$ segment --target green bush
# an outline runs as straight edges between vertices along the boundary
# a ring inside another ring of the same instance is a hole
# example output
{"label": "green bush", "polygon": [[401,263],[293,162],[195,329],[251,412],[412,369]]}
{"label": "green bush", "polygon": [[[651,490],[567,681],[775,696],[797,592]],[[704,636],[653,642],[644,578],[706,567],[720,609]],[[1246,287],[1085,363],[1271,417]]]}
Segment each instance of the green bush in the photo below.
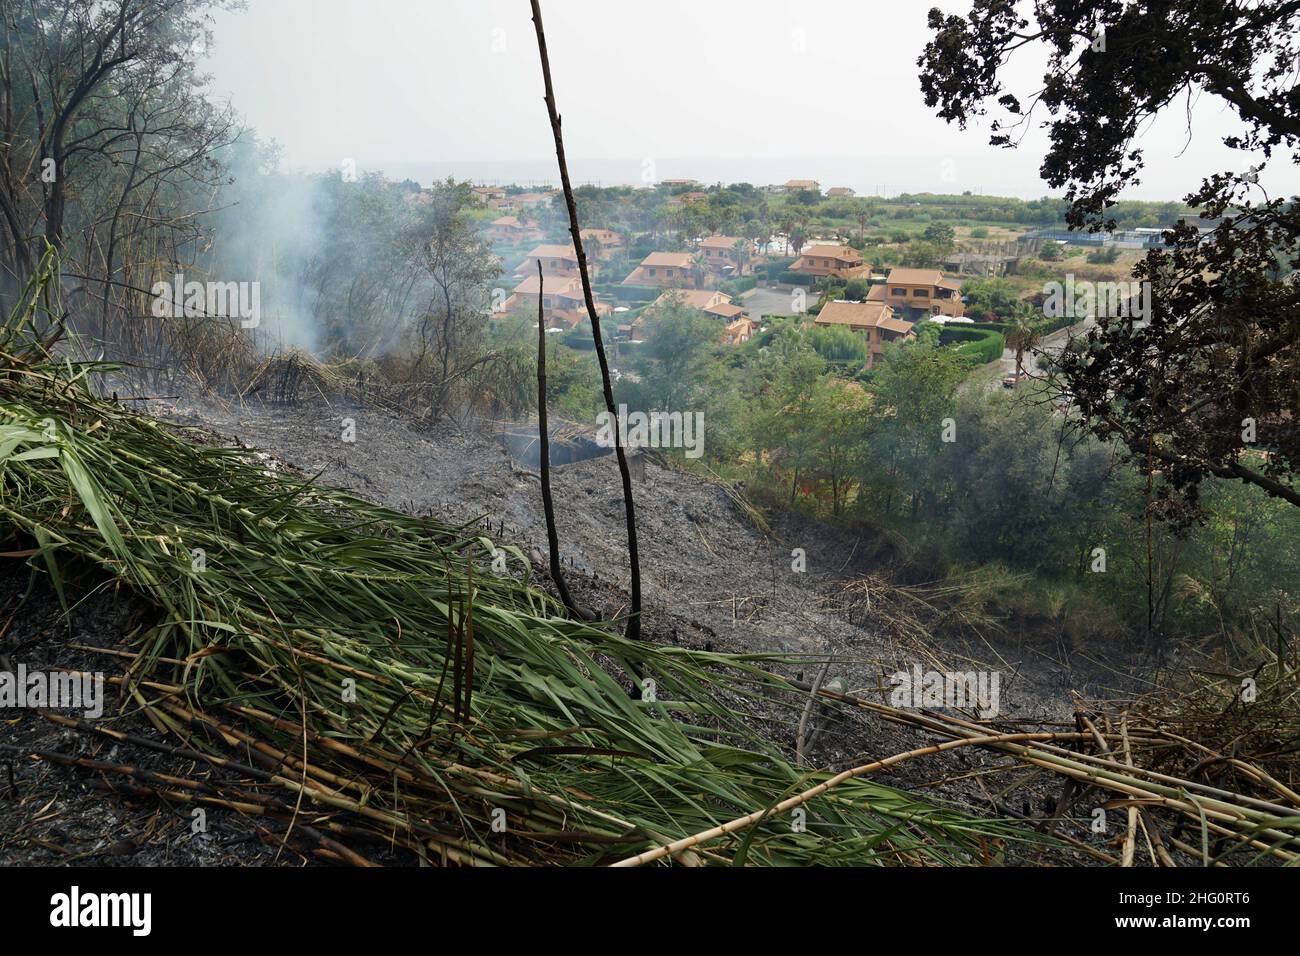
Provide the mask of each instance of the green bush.
{"label": "green bush", "polygon": [[796,260],[791,257],[773,257],[760,266],[764,274],[764,278],[770,281],[780,281],[780,276],[789,269],[790,265]]}
{"label": "green bush", "polygon": [[622,305],[634,306],[654,301],[665,290],[652,286],[625,286],[615,283],[603,283],[593,286],[593,290],[597,292],[606,300],[613,300]]}
{"label": "green bush", "polygon": [[727,280],[719,285],[719,289],[736,298],[745,292],[750,290],[756,287],[758,280],[756,276],[744,276],[738,278]]}
{"label": "green bush", "polygon": [[989,329],[974,329],[969,326],[943,326],[939,333],[939,342],[943,345],[962,343],[956,350],[958,355],[974,364],[986,364],[1001,358],[1005,349],[1005,342],[1003,333]]}

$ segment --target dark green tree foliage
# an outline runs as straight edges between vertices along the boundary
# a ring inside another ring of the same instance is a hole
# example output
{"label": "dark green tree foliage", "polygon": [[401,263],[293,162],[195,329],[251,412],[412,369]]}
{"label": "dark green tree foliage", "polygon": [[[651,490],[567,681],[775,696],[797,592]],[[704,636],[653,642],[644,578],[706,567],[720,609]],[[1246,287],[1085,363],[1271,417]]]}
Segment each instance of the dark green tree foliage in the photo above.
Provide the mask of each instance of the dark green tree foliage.
{"label": "dark green tree foliage", "polygon": [[[1116,0],[1042,0],[1034,5],[1003,0],[976,0],[966,17],[930,11],[931,40],[919,60],[925,101],[947,120],[964,125],[996,103],[1005,114],[994,121],[992,143],[1012,147],[1018,128],[1037,111],[1051,141],[1040,171],[1049,185],[1066,188],[1071,227],[1093,229],[1113,227],[1112,206],[1122,189],[1139,181],[1144,155],[1134,138],[1147,118],[1207,94],[1237,115],[1241,128],[1224,142],[1243,155],[1238,171],[1209,173],[1185,202],[1219,222],[1207,239],[1187,224],[1165,233],[1166,247],[1150,251],[1134,275],[1151,286],[1151,316],[1102,319],[1089,334],[1086,349],[1062,357],[1062,379],[1095,435],[1121,440],[1144,471],[1162,474],[1187,502],[1196,502],[1200,485],[1210,477],[1239,480],[1300,506],[1296,475],[1300,451],[1300,286],[1291,280],[1300,259],[1300,206],[1290,197],[1270,197],[1258,186],[1258,173],[1269,161],[1296,163],[1300,134],[1300,97],[1295,67],[1300,49],[1300,4],[1287,0],[1264,0],[1251,4],[1172,0],[1139,3]],[[1004,72],[1013,51],[1035,45],[1045,49],[1048,61],[1042,83],[1029,101],[1004,85]]]}

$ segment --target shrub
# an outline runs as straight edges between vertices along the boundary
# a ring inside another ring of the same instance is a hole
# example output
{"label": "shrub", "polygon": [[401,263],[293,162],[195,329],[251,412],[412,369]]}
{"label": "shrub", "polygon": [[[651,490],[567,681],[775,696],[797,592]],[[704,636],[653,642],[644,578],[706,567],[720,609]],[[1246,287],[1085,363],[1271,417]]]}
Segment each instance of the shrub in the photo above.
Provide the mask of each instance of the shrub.
{"label": "shrub", "polygon": [[756,276],[744,276],[738,278],[727,280],[719,285],[719,289],[734,297],[738,298],[743,293],[756,287],[758,280]]}
{"label": "shrub", "polygon": [[1113,245],[1089,251],[1087,255],[1087,262],[1091,264],[1112,264],[1117,261],[1119,254],[1119,247]]}
{"label": "shrub", "polygon": [[939,343],[945,345],[962,343],[957,349],[958,355],[974,364],[986,364],[1001,358],[1005,349],[1005,342],[1002,333],[988,329],[973,329],[968,326],[944,326],[939,333]]}

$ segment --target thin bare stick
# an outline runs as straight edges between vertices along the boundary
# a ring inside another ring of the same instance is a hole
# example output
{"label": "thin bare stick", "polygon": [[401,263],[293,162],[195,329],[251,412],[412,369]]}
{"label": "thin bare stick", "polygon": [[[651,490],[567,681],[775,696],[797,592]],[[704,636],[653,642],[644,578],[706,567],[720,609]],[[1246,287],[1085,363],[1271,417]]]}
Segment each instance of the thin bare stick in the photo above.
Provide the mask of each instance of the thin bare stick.
{"label": "thin bare stick", "polygon": [[[601,372],[604,398],[613,426],[618,420],[610,374],[581,238],[576,204],[567,167],[561,131],[561,120],[555,100],[539,0],[531,0],[532,16],[535,27],[544,82],[545,98],[556,150],[561,179],[586,306],[592,326],[594,345]],[[634,506],[630,471],[618,427],[613,427],[615,450],[623,488],[630,568],[631,607],[625,632],[629,639],[639,639],[642,601]]]}
{"label": "thin bare stick", "polygon": [[798,727],[796,743],[796,765],[801,766],[805,764],[805,756],[804,752],[808,719],[817,699],[823,681],[829,669],[831,661],[827,660],[820,669],[813,683],[812,688],[802,714]]}
{"label": "thin bare stick", "polygon": [[562,571],[559,544],[550,483],[549,443],[546,381],[546,324],[544,320],[544,274],[540,258],[537,263],[539,280],[538,297],[538,355],[537,360],[539,459],[541,488],[547,532],[551,576],[563,604],[571,616],[577,618],[581,617],[567,588]]}

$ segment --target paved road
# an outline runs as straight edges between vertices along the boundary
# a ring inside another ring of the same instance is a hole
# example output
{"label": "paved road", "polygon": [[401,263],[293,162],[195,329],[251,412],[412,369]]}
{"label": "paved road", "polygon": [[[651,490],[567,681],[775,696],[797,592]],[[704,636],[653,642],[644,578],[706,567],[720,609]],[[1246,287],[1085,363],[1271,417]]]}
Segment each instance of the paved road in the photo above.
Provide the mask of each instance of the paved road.
{"label": "paved road", "polygon": [[[765,315],[788,315],[793,313],[792,292],[790,288],[782,286],[778,288],[757,287],[741,295],[741,303],[753,319],[760,319]],[[816,302],[815,293],[808,292],[807,297],[808,306]]]}
{"label": "paved road", "polygon": [[[1073,326],[1058,330],[1046,336],[1037,348],[1025,354],[1023,361],[1023,370],[1031,376],[1039,376],[1043,374],[1034,364],[1039,353],[1052,357],[1059,354],[1072,334],[1077,337],[1081,336],[1096,323],[1089,317]],[[1007,348],[1001,358],[974,372],[967,381],[988,388],[1000,387],[1001,381],[1004,377],[1015,372],[1015,353],[1013,349]]]}

